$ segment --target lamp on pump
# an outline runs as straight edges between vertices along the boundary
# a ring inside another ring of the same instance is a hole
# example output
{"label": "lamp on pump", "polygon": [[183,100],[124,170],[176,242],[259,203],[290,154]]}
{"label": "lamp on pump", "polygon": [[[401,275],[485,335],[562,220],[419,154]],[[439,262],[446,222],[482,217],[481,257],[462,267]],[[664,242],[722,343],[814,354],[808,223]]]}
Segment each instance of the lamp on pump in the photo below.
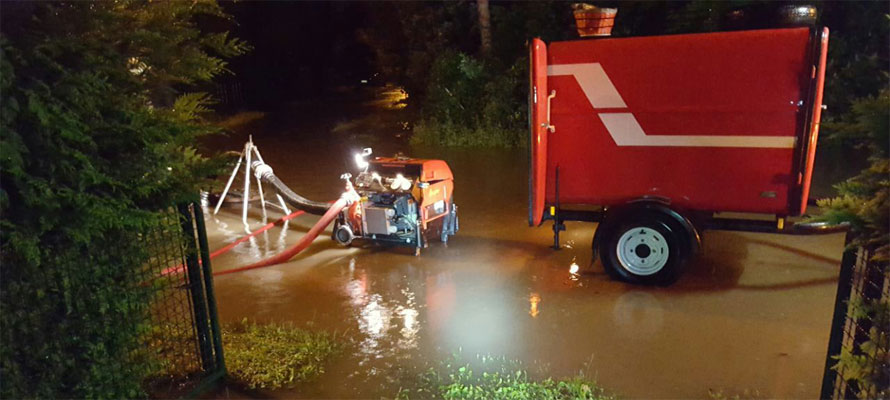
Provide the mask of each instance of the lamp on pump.
{"label": "lamp on pump", "polygon": [[362,172],[367,172],[369,165],[368,161],[366,159],[372,152],[372,148],[364,148],[361,153],[355,154],[354,159],[358,168]]}

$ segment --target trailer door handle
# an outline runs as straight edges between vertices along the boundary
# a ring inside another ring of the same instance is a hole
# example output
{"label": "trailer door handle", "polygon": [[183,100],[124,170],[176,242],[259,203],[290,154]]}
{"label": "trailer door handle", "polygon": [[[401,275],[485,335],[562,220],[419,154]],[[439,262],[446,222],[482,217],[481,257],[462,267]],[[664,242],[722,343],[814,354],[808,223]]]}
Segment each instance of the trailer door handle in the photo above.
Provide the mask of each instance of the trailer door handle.
{"label": "trailer door handle", "polygon": [[550,123],[551,119],[551,103],[552,99],[556,97],[556,91],[552,90],[547,98],[547,123],[542,123],[542,127],[546,128],[550,133],[555,133],[556,127]]}

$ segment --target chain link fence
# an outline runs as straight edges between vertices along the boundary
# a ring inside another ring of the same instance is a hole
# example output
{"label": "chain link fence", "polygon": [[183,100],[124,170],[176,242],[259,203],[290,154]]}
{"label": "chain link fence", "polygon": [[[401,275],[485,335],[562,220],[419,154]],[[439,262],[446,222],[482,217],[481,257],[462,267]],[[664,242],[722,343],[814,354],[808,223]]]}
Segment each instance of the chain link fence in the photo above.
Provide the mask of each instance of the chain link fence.
{"label": "chain link fence", "polygon": [[842,261],[828,351],[822,385],[821,399],[890,399],[890,270],[886,261],[872,260],[872,249],[861,247],[846,250]]}
{"label": "chain link fence", "polygon": [[143,238],[150,254],[149,262],[143,267],[141,284],[149,286],[152,293],[152,300],[147,314],[149,321],[144,341],[148,359],[155,364],[153,377],[146,384],[150,394],[165,397],[199,392],[225,374],[225,367],[215,301],[202,209],[198,203],[190,203],[169,209],[161,214],[157,224]]}

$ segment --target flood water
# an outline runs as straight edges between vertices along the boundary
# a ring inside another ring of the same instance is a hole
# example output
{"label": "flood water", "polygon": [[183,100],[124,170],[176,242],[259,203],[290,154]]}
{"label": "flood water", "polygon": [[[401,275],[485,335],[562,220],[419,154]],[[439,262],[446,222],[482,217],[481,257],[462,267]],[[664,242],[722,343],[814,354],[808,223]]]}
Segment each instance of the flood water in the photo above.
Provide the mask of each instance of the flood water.
{"label": "flood water", "polygon": [[[591,265],[591,240],[596,224],[568,222],[561,251],[553,251],[550,226],[527,227],[527,151],[412,148],[408,144],[400,110],[390,104],[399,94],[383,91],[378,102],[365,102],[348,93],[309,104],[295,104],[238,127],[230,136],[209,143],[212,148],[239,150],[249,133],[276,174],[298,193],[315,200],[335,200],[341,189],[340,173],[353,171],[352,154],[362,147],[373,147],[376,155],[391,155],[397,151],[414,156],[447,160],[455,175],[455,203],[459,205],[461,231],[445,247],[436,241],[417,258],[410,249],[375,247],[342,248],[324,235],[289,263],[215,278],[220,319],[286,322],[337,332],[348,342],[345,350],[316,381],[291,389],[262,394],[285,398],[377,398],[396,394],[404,377],[454,353],[503,355],[545,368],[547,374],[558,378],[584,372],[612,393],[631,398],[703,398],[713,389],[729,395],[751,393],[770,398],[815,398],[819,395],[844,235],[803,237],[711,231],[704,233],[704,251],[685,276],[669,288],[637,287],[609,280],[598,263]],[[212,261],[217,272],[249,263],[276,253],[300,238],[318,217],[304,215],[291,221],[285,230],[276,227]],[[239,207],[225,207],[217,216],[206,215],[211,250],[218,248],[244,235]],[[256,208],[251,213],[253,229],[263,224]],[[270,220],[283,215],[270,208]]]}

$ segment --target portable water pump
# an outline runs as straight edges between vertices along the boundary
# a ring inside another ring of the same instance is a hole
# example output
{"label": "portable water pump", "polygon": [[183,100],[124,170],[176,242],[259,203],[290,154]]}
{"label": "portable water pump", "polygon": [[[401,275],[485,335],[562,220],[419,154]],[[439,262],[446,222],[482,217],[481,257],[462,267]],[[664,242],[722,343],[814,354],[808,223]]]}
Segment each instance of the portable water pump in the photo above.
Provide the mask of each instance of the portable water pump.
{"label": "portable water pump", "polygon": [[361,200],[343,209],[335,223],[331,238],[347,247],[356,239],[414,247],[416,255],[434,238],[444,243],[459,230],[457,207],[453,201],[454,182],[452,173],[446,162],[439,160],[415,159],[401,156],[389,157],[377,157],[369,161],[364,160],[371,152],[370,148],[355,156],[360,171],[352,183]]}
{"label": "portable water pump", "polygon": [[[240,168],[244,165],[244,191],[242,195],[242,221],[249,238],[255,235],[247,221],[252,173],[257,181],[257,188],[265,222],[267,202],[264,195],[263,183],[273,186],[281,210],[287,214],[282,221],[304,212],[321,216],[320,220],[294,245],[282,253],[249,265],[229,270],[224,273],[234,272],[277,264],[286,261],[307,247],[330,222],[334,222],[332,239],[348,247],[356,239],[414,247],[417,256],[422,248],[427,247],[431,238],[437,238],[444,243],[458,231],[457,207],[453,202],[453,175],[447,164],[441,160],[413,159],[399,155],[390,158],[378,157],[369,162],[365,159],[372,153],[369,147],[354,156],[360,173],[353,179],[348,172],[340,177],[346,181],[345,190],[338,200],[331,202],[320,202],[307,199],[294,192],[275,175],[272,167],[265,163],[251,137],[244,147],[214,210],[216,215],[225,199]],[[300,210],[292,214],[288,205]],[[273,225],[268,223],[261,231]]]}

